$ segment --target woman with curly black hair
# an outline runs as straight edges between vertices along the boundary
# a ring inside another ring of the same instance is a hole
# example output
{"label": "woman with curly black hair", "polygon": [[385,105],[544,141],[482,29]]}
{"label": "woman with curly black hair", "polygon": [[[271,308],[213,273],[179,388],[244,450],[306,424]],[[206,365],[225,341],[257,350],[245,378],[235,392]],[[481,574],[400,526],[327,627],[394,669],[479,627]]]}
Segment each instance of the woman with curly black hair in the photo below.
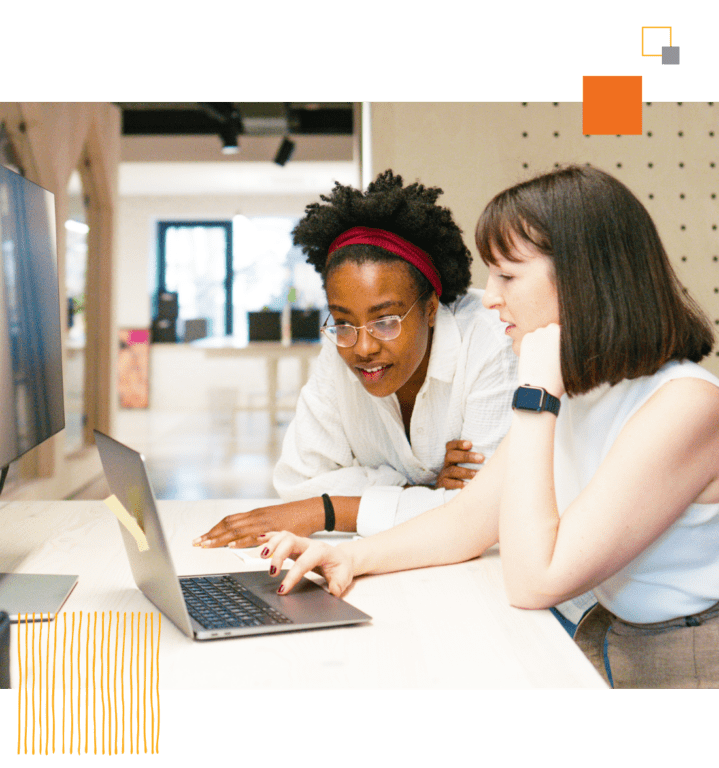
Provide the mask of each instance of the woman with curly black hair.
{"label": "woman with curly black hair", "polygon": [[278,574],[286,557],[295,561],[277,591],[288,594],[303,573],[313,569],[323,572],[331,593],[341,595],[355,576],[452,563],[475,558],[499,542],[506,593],[511,604],[522,609],[547,609],[592,589],[598,602],[581,621],[574,638],[607,682],[618,688],[718,688],[719,680],[719,379],[699,364],[715,344],[710,321],[677,279],[651,216],[636,196],[620,181],[591,166],[568,166],[511,187],[493,198],[480,218],[476,235],[478,251],[490,270],[483,303],[499,311],[520,362],[511,428],[490,461],[467,487],[447,504],[376,536],[334,546],[284,533],[269,537],[261,555],[272,558],[270,573]]}
{"label": "woman with curly black hair", "polygon": [[292,235],[323,279],[330,314],[322,330],[328,342],[321,351],[314,374],[300,394],[295,417],[285,436],[282,454],[274,474],[274,485],[285,503],[227,517],[194,543],[201,546],[251,546],[267,531],[286,529],[305,535],[322,530],[356,531],[365,535],[389,528],[445,501],[475,475],[477,466],[492,454],[509,428],[511,397],[515,383],[516,361],[497,313],[482,307],[482,291],[469,289],[471,256],[450,211],[436,203],[442,190],[415,183],[405,186],[401,177],[387,170],[363,191],[336,183],[331,194],[308,206]]}

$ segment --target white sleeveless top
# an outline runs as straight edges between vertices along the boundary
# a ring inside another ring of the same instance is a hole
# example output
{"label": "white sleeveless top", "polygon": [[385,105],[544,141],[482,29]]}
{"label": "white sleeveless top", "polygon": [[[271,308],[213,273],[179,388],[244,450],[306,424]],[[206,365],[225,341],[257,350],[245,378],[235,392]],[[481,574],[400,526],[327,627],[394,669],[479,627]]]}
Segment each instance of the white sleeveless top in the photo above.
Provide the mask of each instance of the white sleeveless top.
{"label": "white sleeveless top", "polygon": [[[652,623],[699,612],[719,601],[719,504],[692,504],[674,524],[647,549],[623,569],[593,590],[598,602],[624,620],[637,623]],[[602,385],[586,394],[570,398],[563,396],[555,434],[555,485],[560,516],[590,481],[627,421],[662,385],[671,380],[686,377],[703,379],[719,386],[719,379],[695,363],[674,361],[665,365],[654,375],[623,381],[614,386]]]}

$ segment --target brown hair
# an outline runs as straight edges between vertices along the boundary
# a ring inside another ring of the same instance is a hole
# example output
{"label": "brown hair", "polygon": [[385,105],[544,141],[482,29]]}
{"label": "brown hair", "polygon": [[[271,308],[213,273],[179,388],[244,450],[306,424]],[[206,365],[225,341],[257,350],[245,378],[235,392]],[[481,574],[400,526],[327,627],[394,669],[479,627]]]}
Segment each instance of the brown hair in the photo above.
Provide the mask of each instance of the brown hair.
{"label": "brown hair", "polygon": [[711,351],[714,339],[708,319],[680,283],[671,266],[649,212],[626,186],[606,173],[589,166],[568,166],[509,188],[496,196],[482,213],[476,229],[476,244],[484,264],[496,264],[496,254],[513,261],[512,238],[523,239],[554,261],[561,328],[561,370],[568,395],[584,393],[605,382],[610,384],[654,373],[668,361],[683,358],[698,362]]}

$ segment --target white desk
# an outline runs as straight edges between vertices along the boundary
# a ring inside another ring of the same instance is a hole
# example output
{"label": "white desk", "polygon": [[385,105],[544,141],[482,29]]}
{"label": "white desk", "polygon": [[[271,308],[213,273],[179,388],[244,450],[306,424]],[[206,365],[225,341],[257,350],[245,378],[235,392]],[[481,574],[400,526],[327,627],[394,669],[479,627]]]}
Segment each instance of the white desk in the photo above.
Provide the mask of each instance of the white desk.
{"label": "white desk", "polygon": [[248,344],[241,344],[232,338],[222,337],[212,337],[192,342],[192,346],[203,350],[208,357],[256,357],[264,359],[267,371],[268,385],[268,398],[271,423],[276,424],[278,381],[278,364],[280,359],[287,357],[298,357],[300,361],[300,388],[306,383],[309,377],[309,369],[311,361],[318,356],[321,349],[321,342],[294,342],[288,345],[284,345],[280,342],[252,342]]}
{"label": "white desk", "polygon": [[[500,561],[495,551],[464,564],[356,579],[346,599],[374,618],[369,625],[197,643],[189,639],[166,620],[162,625],[160,686],[164,689],[240,689],[332,688],[373,689],[440,688],[481,689],[606,687],[597,673],[549,611],[524,611],[508,606],[502,583]],[[79,582],[65,606],[65,611],[149,611],[154,609],[133,583],[116,520],[103,502],[0,502],[0,571],[80,574]],[[208,573],[268,566],[262,560],[247,564],[229,549],[207,550],[191,547],[191,540],[228,514],[265,503],[242,501],[164,502],[158,504],[175,564],[179,574]],[[14,632],[10,658],[16,658]]]}

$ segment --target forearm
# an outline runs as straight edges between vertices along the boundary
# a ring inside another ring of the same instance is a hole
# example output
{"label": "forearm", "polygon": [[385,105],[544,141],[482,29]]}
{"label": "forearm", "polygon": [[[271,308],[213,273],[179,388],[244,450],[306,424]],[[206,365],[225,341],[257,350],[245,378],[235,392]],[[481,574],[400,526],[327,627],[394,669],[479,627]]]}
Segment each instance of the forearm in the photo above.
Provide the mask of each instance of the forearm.
{"label": "forearm", "polygon": [[554,440],[556,416],[548,411],[539,414],[517,411],[514,415],[508,441],[508,463],[512,470],[505,479],[500,506],[499,536],[505,583],[511,603],[523,607],[543,607],[542,593],[551,591],[549,580],[559,521],[554,483]]}
{"label": "forearm", "polygon": [[[335,530],[345,532],[355,532],[357,528],[357,519],[361,497],[330,496],[335,514]],[[325,530],[324,515],[324,505],[320,499],[322,506],[322,520],[321,527],[317,530]]]}
{"label": "forearm", "polygon": [[[361,497],[330,496],[334,512],[335,521],[333,530],[345,532],[352,532],[356,530],[357,517]],[[321,532],[327,530],[327,524],[324,501],[320,495],[306,500],[292,503],[298,510],[302,510],[302,525],[312,532]]]}
{"label": "forearm", "polygon": [[339,545],[351,556],[353,576],[383,573],[460,562],[479,556],[498,541],[497,509],[488,496],[483,496],[479,475],[477,480],[472,482],[459,494],[447,504],[430,510],[393,528],[363,539]]}

